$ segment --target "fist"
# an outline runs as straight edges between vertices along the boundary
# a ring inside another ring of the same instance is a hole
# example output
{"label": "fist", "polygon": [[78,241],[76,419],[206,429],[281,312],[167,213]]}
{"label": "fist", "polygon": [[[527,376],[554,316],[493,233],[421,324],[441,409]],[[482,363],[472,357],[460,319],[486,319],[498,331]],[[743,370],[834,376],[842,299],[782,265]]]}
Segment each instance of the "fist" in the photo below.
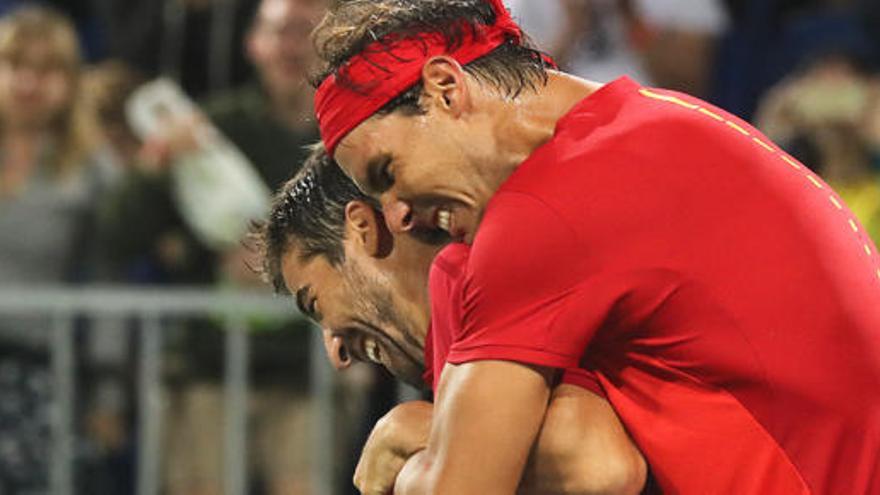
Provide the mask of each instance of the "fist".
{"label": "fist", "polygon": [[422,401],[413,401],[396,406],[377,422],[364,447],[354,475],[354,484],[363,495],[386,495],[392,493],[396,478],[410,457],[426,447],[430,431],[433,408],[432,404]]}

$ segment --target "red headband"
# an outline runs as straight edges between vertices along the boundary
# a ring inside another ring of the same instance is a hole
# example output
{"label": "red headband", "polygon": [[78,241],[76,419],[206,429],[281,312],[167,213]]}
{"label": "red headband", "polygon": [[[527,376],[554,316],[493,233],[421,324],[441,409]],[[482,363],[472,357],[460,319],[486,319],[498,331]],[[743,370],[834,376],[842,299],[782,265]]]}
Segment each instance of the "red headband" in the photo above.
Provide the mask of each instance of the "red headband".
{"label": "red headband", "polygon": [[360,53],[354,56],[333,75],[328,76],[319,87],[315,96],[315,108],[323,141],[328,154],[332,157],[339,142],[358,125],[421,79],[421,73],[424,63],[428,58],[439,55],[448,55],[464,65],[486,55],[509,39],[521,42],[523,32],[513,20],[501,0],[486,0],[492,5],[497,18],[493,26],[479,25],[464,30],[464,40],[456,47],[448,48],[446,39],[438,33],[424,33],[411,37],[399,39],[391,35],[370,44]]}

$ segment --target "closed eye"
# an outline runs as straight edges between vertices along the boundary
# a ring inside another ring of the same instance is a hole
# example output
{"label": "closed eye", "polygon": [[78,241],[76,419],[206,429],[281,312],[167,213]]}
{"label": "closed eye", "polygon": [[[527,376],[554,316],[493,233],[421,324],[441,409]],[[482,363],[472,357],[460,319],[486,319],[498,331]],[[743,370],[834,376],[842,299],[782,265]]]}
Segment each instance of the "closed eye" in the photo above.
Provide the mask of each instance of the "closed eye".
{"label": "closed eye", "polygon": [[367,168],[367,184],[368,192],[374,195],[383,193],[390,189],[394,184],[395,178],[391,170],[392,161],[390,155],[384,155],[370,161]]}

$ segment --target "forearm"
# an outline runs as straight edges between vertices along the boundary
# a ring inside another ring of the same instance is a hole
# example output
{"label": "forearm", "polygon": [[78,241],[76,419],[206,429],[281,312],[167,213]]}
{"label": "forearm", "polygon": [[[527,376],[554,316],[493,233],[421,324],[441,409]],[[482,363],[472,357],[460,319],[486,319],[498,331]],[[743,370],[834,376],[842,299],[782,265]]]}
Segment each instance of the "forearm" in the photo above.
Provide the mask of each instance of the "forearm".
{"label": "forearm", "polygon": [[518,494],[636,494],[640,492],[645,482],[647,468],[644,460],[614,411],[606,400],[593,393],[572,385],[564,384],[556,388],[524,474]]}
{"label": "forearm", "polygon": [[412,456],[405,464],[396,480],[394,494],[446,494],[479,493],[483,495],[509,495],[515,491],[528,458],[530,447],[538,434],[549,395],[547,372],[514,363],[497,361],[483,361],[458,366],[446,365],[435,405],[430,438],[426,448]]}
{"label": "forearm", "polygon": [[[647,474],[647,466],[639,451],[629,438],[607,401],[588,391],[568,385],[560,385],[555,392],[517,493],[519,495],[624,495],[641,493]],[[431,470],[434,465],[424,444],[412,450],[397,479],[394,494],[442,493]]]}

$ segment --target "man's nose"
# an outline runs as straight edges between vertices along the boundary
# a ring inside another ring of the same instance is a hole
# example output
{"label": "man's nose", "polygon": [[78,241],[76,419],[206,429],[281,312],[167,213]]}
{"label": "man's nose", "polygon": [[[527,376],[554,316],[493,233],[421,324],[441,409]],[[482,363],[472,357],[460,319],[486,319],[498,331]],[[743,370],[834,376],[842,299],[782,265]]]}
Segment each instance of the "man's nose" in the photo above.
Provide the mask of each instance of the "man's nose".
{"label": "man's nose", "polygon": [[328,330],[323,330],[323,337],[325,350],[332,365],[336,370],[341,371],[347,369],[352,363],[352,359],[341,337],[333,336]]}
{"label": "man's nose", "polygon": [[412,209],[409,204],[396,198],[392,198],[382,202],[383,212],[387,226],[392,233],[405,233],[411,230],[414,222]]}

